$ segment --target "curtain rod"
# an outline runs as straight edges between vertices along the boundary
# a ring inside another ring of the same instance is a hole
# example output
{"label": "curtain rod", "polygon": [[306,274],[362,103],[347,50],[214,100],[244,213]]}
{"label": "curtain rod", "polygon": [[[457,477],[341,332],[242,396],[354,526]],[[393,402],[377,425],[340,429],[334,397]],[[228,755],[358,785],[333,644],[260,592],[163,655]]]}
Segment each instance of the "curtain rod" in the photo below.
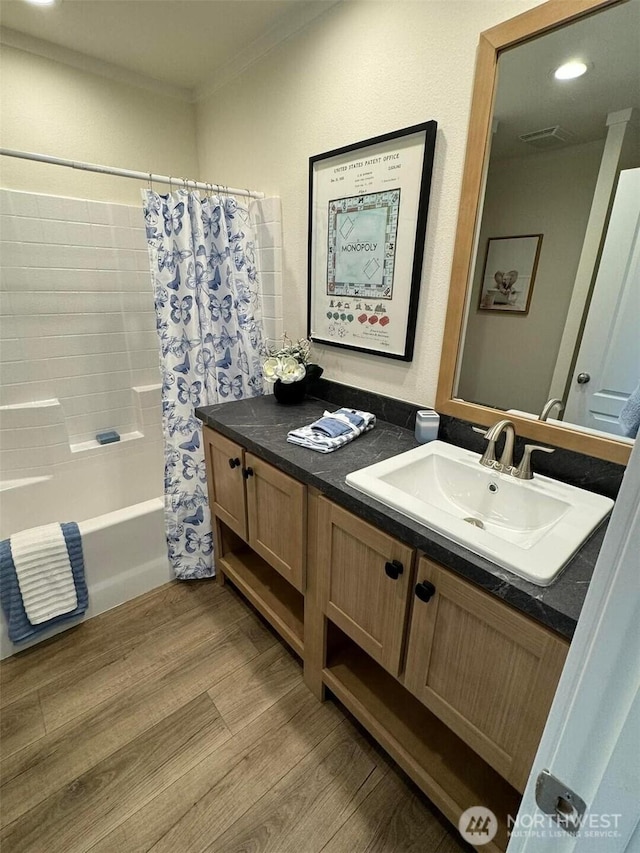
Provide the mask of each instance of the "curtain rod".
{"label": "curtain rod", "polygon": [[224,195],[242,196],[259,199],[264,198],[264,193],[209,183],[205,183],[172,176],[166,176],[76,161],[12,149],[0,148],[1,155],[68,167],[75,169],[128,178],[154,183],[167,184],[188,189],[195,189],[207,191],[223,191]]}

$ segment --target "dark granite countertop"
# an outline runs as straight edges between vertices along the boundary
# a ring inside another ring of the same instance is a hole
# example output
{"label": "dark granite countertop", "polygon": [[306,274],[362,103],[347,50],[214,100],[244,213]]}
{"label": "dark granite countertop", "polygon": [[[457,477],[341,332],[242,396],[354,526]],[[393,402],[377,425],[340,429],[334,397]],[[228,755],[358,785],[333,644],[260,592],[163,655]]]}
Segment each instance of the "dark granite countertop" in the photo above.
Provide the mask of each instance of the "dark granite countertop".
{"label": "dark granite countertop", "polygon": [[418,446],[412,430],[378,419],[375,429],[336,451],[323,454],[288,443],[285,438],[290,429],[307,424],[320,417],[325,409],[335,410],[336,404],[313,399],[291,406],[279,405],[271,395],[200,408],[195,413],[207,425],[304,483],[313,486],[337,503],[406,543],[422,551],[428,556],[567,638],[572,638],[604,535],[605,524],[586,542],[551,586],[539,587],[518,577],[435,532],[346,485],[345,474]]}

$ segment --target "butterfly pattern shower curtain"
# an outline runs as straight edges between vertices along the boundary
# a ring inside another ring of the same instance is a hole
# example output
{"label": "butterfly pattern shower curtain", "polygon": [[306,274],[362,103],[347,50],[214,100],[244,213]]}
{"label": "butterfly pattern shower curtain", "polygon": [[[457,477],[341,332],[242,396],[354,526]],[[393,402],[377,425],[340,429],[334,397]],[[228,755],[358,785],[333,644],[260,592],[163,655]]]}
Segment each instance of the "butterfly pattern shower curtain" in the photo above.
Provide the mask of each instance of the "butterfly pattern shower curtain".
{"label": "butterfly pattern shower curtain", "polygon": [[144,190],[143,202],[152,274],[162,378],[162,409],[165,450],[165,518],[169,560],[177,577],[184,580],[214,576],[212,531],[208,505],[201,424],[195,416],[195,407],[261,395],[263,391],[261,359],[262,334],[256,265],[254,229],[247,208],[233,198],[213,196],[201,199],[199,193],[182,190],[162,196],[151,190]]}

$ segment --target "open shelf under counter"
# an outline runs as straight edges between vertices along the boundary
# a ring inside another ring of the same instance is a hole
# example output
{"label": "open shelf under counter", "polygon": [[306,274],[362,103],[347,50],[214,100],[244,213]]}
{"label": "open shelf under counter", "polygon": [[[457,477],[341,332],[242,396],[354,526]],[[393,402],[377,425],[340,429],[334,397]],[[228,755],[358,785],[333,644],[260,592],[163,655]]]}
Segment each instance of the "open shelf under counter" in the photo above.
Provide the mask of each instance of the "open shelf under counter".
{"label": "open shelf under counter", "polygon": [[347,641],[329,655],[323,674],[324,684],[377,740],[447,818],[456,826],[463,811],[472,806],[484,806],[494,812],[498,821],[498,831],[493,841],[480,847],[487,853],[498,853],[505,850],[508,842],[507,819],[509,815],[515,819],[521,800],[520,794],[513,788],[397,681],[355,644]]}
{"label": "open shelf under counter", "polygon": [[250,548],[246,546],[229,551],[217,559],[217,564],[223,573],[267,620],[300,657],[304,655],[304,597],[263,559]]}

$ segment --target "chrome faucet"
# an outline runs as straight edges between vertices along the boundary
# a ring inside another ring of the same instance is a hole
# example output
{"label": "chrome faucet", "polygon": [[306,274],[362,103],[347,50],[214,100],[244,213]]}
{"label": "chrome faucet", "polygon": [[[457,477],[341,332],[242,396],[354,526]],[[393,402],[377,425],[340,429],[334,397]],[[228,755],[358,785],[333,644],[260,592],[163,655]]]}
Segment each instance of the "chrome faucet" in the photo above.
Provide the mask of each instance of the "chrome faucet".
{"label": "chrome faucet", "polygon": [[[513,466],[513,454],[515,439],[515,428],[512,421],[504,419],[497,422],[486,431],[481,428],[474,427],[474,430],[483,434],[488,443],[487,447],[480,460],[480,464],[500,472],[510,473]],[[504,430],[506,434],[504,448],[500,459],[498,462],[495,457],[495,444]]]}
{"label": "chrome faucet", "polygon": [[[480,464],[496,471],[510,475],[518,479],[529,480],[533,478],[533,473],[531,467],[531,454],[536,451],[551,453],[555,450],[537,445],[526,445],[520,464],[516,468],[513,463],[513,454],[515,439],[515,428],[513,422],[504,419],[499,421],[485,431],[483,428],[473,427],[475,431],[483,434],[488,443],[484,453],[479,460]],[[505,445],[499,462],[495,457],[495,444],[504,430],[505,434]]]}
{"label": "chrome faucet", "polygon": [[551,398],[545,404],[539,417],[539,421],[546,421],[554,407],[558,406],[558,415],[564,408],[564,404],[562,400],[558,398]]}

